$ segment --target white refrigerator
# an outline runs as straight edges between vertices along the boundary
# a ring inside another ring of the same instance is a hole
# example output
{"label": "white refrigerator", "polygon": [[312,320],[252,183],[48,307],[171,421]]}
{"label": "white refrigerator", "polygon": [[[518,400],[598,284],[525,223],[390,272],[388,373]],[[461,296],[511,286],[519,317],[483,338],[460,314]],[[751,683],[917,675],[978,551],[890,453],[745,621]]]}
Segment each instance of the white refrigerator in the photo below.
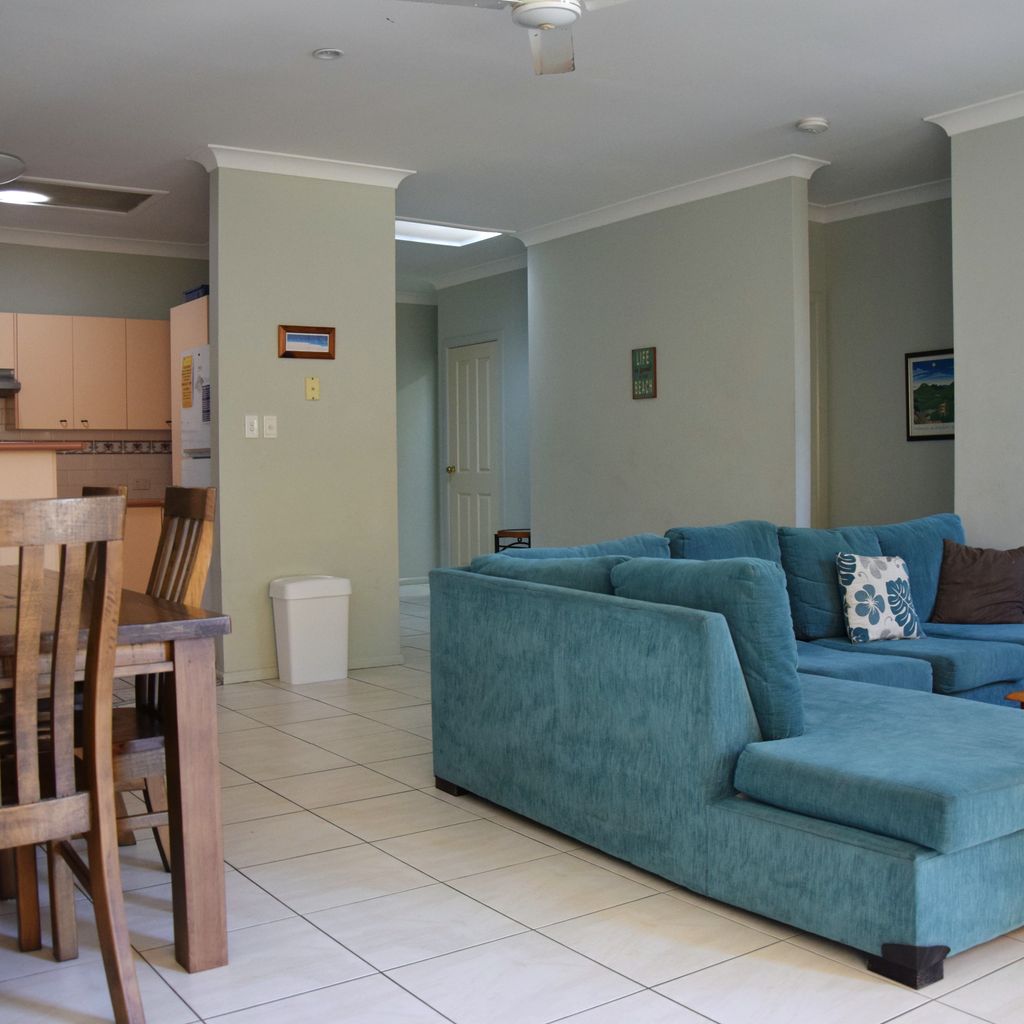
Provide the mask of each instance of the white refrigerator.
{"label": "white refrigerator", "polygon": [[182,350],[178,372],[181,385],[177,392],[180,405],[180,443],[178,447],[181,453],[180,478],[183,487],[211,487],[211,391],[209,365],[209,345]]}

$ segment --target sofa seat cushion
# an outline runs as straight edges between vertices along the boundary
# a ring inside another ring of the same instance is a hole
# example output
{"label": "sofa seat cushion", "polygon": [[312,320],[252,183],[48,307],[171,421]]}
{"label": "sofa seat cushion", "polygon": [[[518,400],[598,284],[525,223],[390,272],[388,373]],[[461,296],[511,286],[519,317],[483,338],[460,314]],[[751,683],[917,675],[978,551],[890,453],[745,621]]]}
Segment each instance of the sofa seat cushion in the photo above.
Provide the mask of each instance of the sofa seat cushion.
{"label": "sofa seat cushion", "polygon": [[944,638],[1018,644],[1024,645],[1024,623],[984,624],[961,624],[927,622],[922,625],[927,636]]}
{"label": "sofa seat cushion", "polygon": [[676,527],[667,531],[665,535],[669,542],[671,557],[704,560],[710,560],[739,557],[756,557],[782,564],[778,538],[778,527],[771,522],[758,520],[745,520],[721,525]]}
{"label": "sofa seat cushion", "polygon": [[780,527],[778,533],[783,567],[785,571],[796,637],[803,641],[843,635],[846,627],[835,559],[840,552],[847,552],[859,555],[882,555],[873,527],[851,527],[839,529],[821,529]]}
{"label": "sofa seat cushion", "polygon": [[893,656],[882,658],[864,658],[854,652],[834,650],[815,643],[801,641],[797,643],[798,672],[841,679],[849,679],[878,685],[932,692],[932,673],[930,665],[924,660]]}
{"label": "sofa seat cushion", "polygon": [[617,597],[673,605],[722,614],[727,623],[763,738],[770,739],[799,735],[803,729],[801,690],[796,671],[797,656],[786,592],[785,576],[778,565],[761,559],[740,558],[709,561],[632,559],[612,569],[612,581]]}
{"label": "sofa seat cushion", "polygon": [[815,642],[819,645],[841,651],[855,652],[856,656],[871,657],[887,657],[893,655],[924,660],[931,665],[934,691],[946,694],[954,694],[990,683],[1024,678],[1024,646],[1010,643],[980,643],[970,640],[928,636],[914,640],[883,640],[854,645],[846,638],[827,638]]}
{"label": "sofa seat cushion", "polygon": [[1024,716],[974,702],[945,699],[941,696],[810,676],[803,678],[806,732],[801,737],[749,744],[739,758],[735,775],[736,788],[751,798],[780,808],[910,842],[945,853],[962,849],[1024,829]]}
{"label": "sofa seat cushion", "polygon": [[507,548],[501,552],[504,556],[525,559],[566,558],[593,557],[607,555],[621,555],[629,557],[645,557],[670,558],[668,538],[652,533],[644,533],[611,540],[572,547],[553,547]]}
{"label": "sofa seat cushion", "polygon": [[471,564],[471,571],[481,574],[609,595],[613,593],[611,581],[611,572],[614,567],[628,560],[625,556],[615,556],[611,555],[583,558],[536,559],[526,560],[506,557],[503,553],[476,557]]}

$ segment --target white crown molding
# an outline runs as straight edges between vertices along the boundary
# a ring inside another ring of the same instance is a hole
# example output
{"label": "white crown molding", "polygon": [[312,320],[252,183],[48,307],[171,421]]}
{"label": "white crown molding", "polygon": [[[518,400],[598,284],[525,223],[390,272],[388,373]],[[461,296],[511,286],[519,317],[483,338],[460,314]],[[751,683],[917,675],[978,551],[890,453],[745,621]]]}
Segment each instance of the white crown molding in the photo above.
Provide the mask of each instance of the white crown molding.
{"label": "white crown molding", "polygon": [[418,292],[410,292],[405,291],[396,293],[396,304],[410,304],[417,305],[436,306],[438,301],[436,294],[429,294]]}
{"label": "white crown molding", "polygon": [[951,183],[949,179],[935,181],[857,198],[832,204],[809,204],[809,221],[817,223],[830,223],[950,198],[951,194]]}
{"label": "white crown molding", "polygon": [[732,170],[617,203],[568,218],[521,231],[516,234],[526,245],[530,246],[669,208],[790,177],[809,179],[814,172],[830,162],[793,154]]}
{"label": "white crown molding", "polygon": [[969,131],[1024,117],[1024,92],[1018,92],[926,117],[925,121],[939,125],[950,137]]}
{"label": "white crown molding", "polygon": [[219,168],[227,168],[376,186],[394,189],[414,171],[291,154],[286,154],[210,144],[192,155],[192,159],[199,163],[209,172]]}
{"label": "white crown molding", "polygon": [[523,253],[499,260],[492,261],[438,276],[433,279],[434,286],[439,290],[514,271],[525,269],[527,265],[527,254]]}
{"label": "white crown molding", "polygon": [[78,250],[176,258],[209,260],[208,245],[127,238],[60,233],[31,229],[0,227],[0,243]]}

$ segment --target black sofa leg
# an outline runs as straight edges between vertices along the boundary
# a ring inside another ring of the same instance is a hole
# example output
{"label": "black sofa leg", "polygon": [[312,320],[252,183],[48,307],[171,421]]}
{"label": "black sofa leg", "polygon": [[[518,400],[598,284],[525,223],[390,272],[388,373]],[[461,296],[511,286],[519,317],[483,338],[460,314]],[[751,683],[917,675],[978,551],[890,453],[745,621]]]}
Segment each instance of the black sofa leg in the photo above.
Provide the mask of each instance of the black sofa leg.
{"label": "black sofa leg", "polygon": [[927,947],[895,944],[882,944],[882,956],[868,955],[867,965],[870,970],[892,980],[916,989],[929,985],[942,979],[944,975],[944,961],[951,948],[946,946],[931,946]]}
{"label": "black sofa leg", "polygon": [[435,787],[443,792],[453,796],[457,796],[468,795],[468,791],[460,786],[442,778],[435,776]]}

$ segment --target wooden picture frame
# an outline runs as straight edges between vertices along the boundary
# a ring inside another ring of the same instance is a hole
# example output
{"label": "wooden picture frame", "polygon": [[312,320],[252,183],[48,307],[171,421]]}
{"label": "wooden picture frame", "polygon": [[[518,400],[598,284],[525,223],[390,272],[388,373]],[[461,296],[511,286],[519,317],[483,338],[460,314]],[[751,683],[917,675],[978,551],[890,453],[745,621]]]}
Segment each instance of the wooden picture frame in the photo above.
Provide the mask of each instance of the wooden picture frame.
{"label": "wooden picture frame", "polygon": [[279,325],[278,332],[278,358],[327,359],[333,360],[335,356],[335,327]]}
{"label": "wooden picture frame", "polygon": [[955,392],[954,353],[952,348],[905,354],[905,367],[906,432],[908,441],[951,439],[955,438]]}

